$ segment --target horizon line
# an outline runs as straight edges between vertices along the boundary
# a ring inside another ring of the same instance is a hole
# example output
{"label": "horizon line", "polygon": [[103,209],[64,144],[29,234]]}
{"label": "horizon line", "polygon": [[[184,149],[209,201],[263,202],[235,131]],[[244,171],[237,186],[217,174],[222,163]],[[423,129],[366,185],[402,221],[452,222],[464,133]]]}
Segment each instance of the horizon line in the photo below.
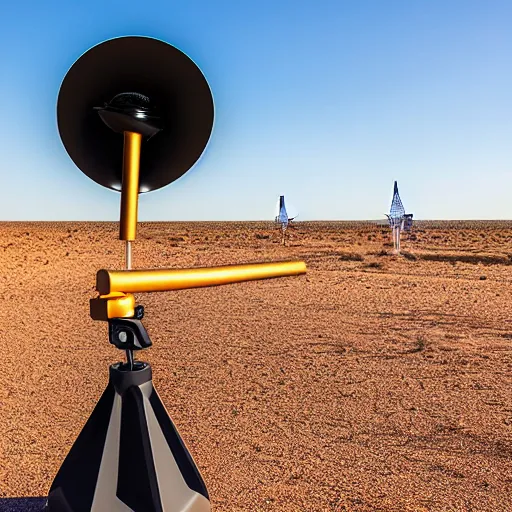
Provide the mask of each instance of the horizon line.
{"label": "horizon line", "polygon": [[[262,223],[266,222],[275,224],[275,220],[266,219],[254,220],[211,220],[139,220],[136,224],[167,223]],[[118,224],[120,220],[0,220],[0,224],[15,223],[48,223],[75,223]],[[308,220],[299,220],[291,222],[290,224],[321,223],[334,223],[338,222],[343,223],[351,222],[356,223],[377,223],[388,224],[388,219],[383,219],[312,219]],[[414,219],[413,223],[420,222],[512,222],[512,218],[508,219],[502,218],[485,219],[479,218],[475,218],[459,219],[461,218],[447,219],[432,218],[428,219]]]}

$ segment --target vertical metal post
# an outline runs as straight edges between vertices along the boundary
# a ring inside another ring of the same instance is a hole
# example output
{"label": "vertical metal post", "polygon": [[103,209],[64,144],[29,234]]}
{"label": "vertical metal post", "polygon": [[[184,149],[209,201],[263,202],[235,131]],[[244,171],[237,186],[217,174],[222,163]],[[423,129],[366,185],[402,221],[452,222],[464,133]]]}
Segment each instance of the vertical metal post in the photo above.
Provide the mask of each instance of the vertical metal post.
{"label": "vertical metal post", "polygon": [[122,177],[121,207],[120,222],[120,240],[133,241],[136,237],[139,184],[139,174],[140,158],[142,135],[134,132],[124,132],[123,172]]}
{"label": "vertical metal post", "polygon": [[132,266],[132,250],[131,241],[127,240],[125,243],[125,262],[126,270],[131,270]]}

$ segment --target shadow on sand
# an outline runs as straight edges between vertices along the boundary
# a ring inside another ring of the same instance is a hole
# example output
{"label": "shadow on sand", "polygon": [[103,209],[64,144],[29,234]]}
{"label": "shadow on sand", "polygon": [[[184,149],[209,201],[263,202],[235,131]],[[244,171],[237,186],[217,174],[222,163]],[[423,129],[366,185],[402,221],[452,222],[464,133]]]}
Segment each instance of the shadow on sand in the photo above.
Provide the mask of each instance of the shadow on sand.
{"label": "shadow on sand", "polygon": [[0,498],[0,512],[42,512],[46,501],[46,497],[17,497],[13,498]]}

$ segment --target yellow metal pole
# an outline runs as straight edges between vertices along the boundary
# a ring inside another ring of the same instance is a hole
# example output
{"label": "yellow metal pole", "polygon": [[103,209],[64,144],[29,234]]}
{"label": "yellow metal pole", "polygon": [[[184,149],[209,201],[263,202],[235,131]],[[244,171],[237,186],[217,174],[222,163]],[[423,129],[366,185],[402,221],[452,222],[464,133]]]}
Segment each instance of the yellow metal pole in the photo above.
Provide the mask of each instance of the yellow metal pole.
{"label": "yellow metal pole", "polygon": [[122,180],[121,205],[120,222],[120,240],[131,241],[135,240],[136,236],[139,184],[140,153],[141,149],[142,135],[138,133],[125,131],[124,136],[123,169]]}
{"label": "yellow metal pole", "polygon": [[300,275],[306,273],[306,264],[301,261],[287,261],[289,262],[263,263],[205,268],[179,269],[132,270],[118,271],[100,270],[97,274],[96,290],[103,296],[118,292],[125,293],[131,293],[165,291],[214,286],[254,280]]}

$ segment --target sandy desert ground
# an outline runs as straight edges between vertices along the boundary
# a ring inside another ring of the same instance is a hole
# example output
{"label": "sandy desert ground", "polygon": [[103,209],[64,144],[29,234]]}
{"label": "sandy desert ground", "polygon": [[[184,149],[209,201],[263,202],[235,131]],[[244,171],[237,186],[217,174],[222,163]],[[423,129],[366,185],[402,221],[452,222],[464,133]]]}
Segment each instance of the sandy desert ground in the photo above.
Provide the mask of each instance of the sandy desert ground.
{"label": "sandy desert ground", "polygon": [[[154,384],[203,474],[215,512],[268,511],[512,511],[512,222],[417,222],[412,235],[403,237],[402,256],[391,256],[389,229],[372,223],[296,223],[284,248],[272,223],[140,223],[134,249],[134,268],[185,267],[304,258],[310,271],[304,276],[193,290],[136,295],[147,311],[144,321],[154,345],[138,357],[153,364]],[[95,276],[98,268],[122,269],[124,249],[115,223],[0,223],[0,341],[2,364],[0,375],[0,505],[12,497],[45,496],[61,463],[107,384],[109,366],[123,356],[108,341],[106,324],[89,318],[89,299],[95,296]]]}

